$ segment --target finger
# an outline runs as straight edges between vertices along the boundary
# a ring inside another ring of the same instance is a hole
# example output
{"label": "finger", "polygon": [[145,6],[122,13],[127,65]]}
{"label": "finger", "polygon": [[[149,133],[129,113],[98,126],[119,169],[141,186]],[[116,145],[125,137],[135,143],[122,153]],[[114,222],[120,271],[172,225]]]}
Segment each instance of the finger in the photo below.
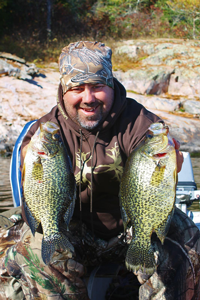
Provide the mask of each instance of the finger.
{"label": "finger", "polygon": [[53,267],[69,279],[83,276],[85,271],[83,265],[77,262],[68,255],[64,254],[63,252],[61,253],[55,251],[53,257],[51,265]]}
{"label": "finger", "polygon": [[184,160],[183,153],[181,151],[177,150],[176,151],[177,165],[177,173],[179,173],[181,171],[183,162]]}
{"label": "finger", "polygon": [[180,142],[174,138],[173,139],[174,145],[176,150],[179,150],[180,148]]}
{"label": "finger", "polygon": [[148,280],[151,275],[149,275],[145,273],[144,273],[140,270],[136,271],[138,272],[134,272],[134,275],[136,275],[138,280],[140,284],[143,284]]}
{"label": "finger", "polygon": [[83,276],[85,272],[84,267],[83,265],[77,262],[72,259],[69,259],[66,263],[65,268],[65,272],[63,273],[66,277],[70,278],[77,277],[81,277]]}

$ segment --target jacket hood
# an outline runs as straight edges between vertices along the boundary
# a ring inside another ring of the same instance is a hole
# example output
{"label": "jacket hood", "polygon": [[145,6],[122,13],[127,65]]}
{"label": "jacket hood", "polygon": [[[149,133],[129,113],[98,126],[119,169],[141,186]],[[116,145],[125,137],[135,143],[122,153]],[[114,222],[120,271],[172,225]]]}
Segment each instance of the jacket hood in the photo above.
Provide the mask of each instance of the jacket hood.
{"label": "jacket hood", "polygon": [[75,132],[77,136],[80,136],[80,132],[81,130],[84,135],[84,136],[88,136],[91,134],[95,134],[99,131],[103,132],[109,130],[113,125],[116,121],[118,117],[122,112],[126,106],[126,91],[123,85],[115,78],[114,79],[114,101],[110,111],[106,118],[96,127],[92,130],[88,131],[87,129],[83,128],[72,120],[68,115],[65,109],[64,104],[62,92],[62,87],[60,83],[58,90],[57,103],[59,111],[61,118],[64,118],[71,131]]}

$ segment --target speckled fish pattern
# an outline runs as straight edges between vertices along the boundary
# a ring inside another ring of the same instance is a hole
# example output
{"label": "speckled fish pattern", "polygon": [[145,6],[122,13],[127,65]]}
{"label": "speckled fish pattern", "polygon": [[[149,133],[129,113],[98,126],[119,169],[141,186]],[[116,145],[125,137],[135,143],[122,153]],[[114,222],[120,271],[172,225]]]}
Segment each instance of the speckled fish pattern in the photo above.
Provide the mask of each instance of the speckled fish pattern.
{"label": "speckled fish pattern", "polygon": [[132,240],[127,251],[125,263],[128,270],[135,272],[140,269],[148,274],[152,274],[156,267],[154,256],[154,251],[151,242],[152,232],[156,233],[162,244],[164,241],[169,228],[174,209],[176,184],[177,179],[176,162],[176,152],[173,144],[169,138],[169,128],[161,123],[155,123],[150,126],[146,139],[139,148],[131,153],[126,163],[120,186],[120,204],[122,217],[125,231],[128,226],[132,226],[133,236]]}
{"label": "speckled fish pattern", "polygon": [[51,258],[55,250],[68,250],[72,252],[75,250],[68,239],[63,233],[61,224],[68,226],[74,211],[76,192],[76,184],[69,155],[62,141],[60,134],[59,126],[55,123],[49,121],[43,124],[40,124],[40,126],[30,141],[24,162],[22,174],[23,196],[23,202],[26,218],[34,236],[40,222],[43,230],[42,251],[42,259],[47,265],[51,260]]}

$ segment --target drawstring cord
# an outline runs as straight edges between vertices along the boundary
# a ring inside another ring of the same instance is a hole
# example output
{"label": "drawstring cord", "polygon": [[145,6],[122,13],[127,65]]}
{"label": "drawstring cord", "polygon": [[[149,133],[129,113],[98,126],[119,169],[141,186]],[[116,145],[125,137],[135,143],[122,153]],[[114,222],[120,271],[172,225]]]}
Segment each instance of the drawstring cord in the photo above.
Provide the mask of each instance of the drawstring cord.
{"label": "drawstring cord", "polygon": [[80,215],[80,221],[81,225],[82,237],[83,235],[82,219],[82,208],[81,193],[81,189],[82,173],[83,169],[81,168],[83,168],[82,161],[82,144],[83,138],[82,131],[81,129],[79,130],[81,138],[80,139],[80,176],[79,191],[79,199]]}
{"label": "drawstring cord", "polygon": [[96,141],[98,137],[99,133],[99,131],[98,131],[95,137],[95,141],[94,142],[92,151],[91,164],[91,188],[90,203],[90,209],[91,223],[92,231],[93,241],[94,239],[94,231],[93,216],[92,211],[93,213],[93,171],[94,169],[93,164],[94,148],[95,150]]}
{"label": "drawstring cord", "polygon": [[[92,150],[91,161],[91,187],[90,204],[90,212],[91,220],[92,234],[94,240],[94,231],[93,214],[93,173],[94,169],[93,162],[94,152],[96,143],[99,133],[99,131],[98,131],[95,137],[95,139]],[[79,192],[79,199],[80,217],[80,221],[82,230],[82,234],[83,236],[82,219],[82,209],[81,192],[81,188],[82,176],[83,168],[84,164],[82,164],[82,150],[83,136],[81,128],[79,131],[80,133],[80,167],[79,165],[80,171],[80,175]]]}

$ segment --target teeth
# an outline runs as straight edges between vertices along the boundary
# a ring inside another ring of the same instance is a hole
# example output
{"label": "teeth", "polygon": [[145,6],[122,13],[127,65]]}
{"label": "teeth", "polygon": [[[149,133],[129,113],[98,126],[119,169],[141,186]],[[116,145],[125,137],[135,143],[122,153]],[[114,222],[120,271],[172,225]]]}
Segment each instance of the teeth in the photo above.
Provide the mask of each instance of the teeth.
{"label": "teeth", "polygon": [[95,110],[94,108],[90,109],[83,109],[86,111],[91,112]]}

